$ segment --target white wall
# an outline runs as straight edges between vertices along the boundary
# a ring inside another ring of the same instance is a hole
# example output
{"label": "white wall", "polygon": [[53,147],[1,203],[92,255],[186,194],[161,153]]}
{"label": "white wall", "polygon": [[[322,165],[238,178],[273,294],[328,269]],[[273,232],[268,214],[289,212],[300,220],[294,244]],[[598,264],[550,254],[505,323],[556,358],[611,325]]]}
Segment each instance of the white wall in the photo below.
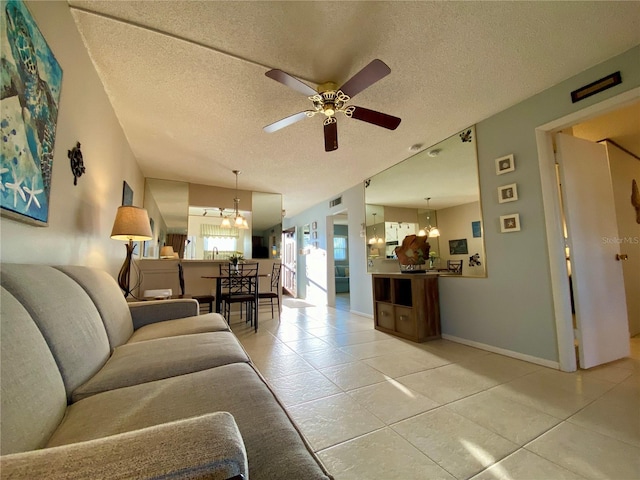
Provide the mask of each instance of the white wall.
{"label": "white wall", "polygon": [[[124,242],[109,239],[117,208],[121,204],[123,180],[127,181],[134,192],[133,205],[143,206],[144,179],[77,30],[66,2],[30,2],[26,4],[63,70],[62,84],[54,154],[48,227],[36,227],[5,218],[0,219],[1,241],[0,259],[4,262],[15,263],[19,262],[49,264],[78,264],[96,266],[116,275],[125,257]],[[67,152],[80,140],[86,172],[74,187]]]}
{"label": "white wall", "polygon": [[[622,263],[623,269],[629,326],[631,337],[640,333],[640,275],[640,225],[636,221],[636,212],[630,201],[631,193],[631,178],[635,179],[640,185],[640,161],[617,147],[613,144],[606,142],[610,166],[618,227],[618,238],[614,240],[620,243],[620,254],[628,254],[628,259]],[[614,239],[606,239],[607,242]]]}

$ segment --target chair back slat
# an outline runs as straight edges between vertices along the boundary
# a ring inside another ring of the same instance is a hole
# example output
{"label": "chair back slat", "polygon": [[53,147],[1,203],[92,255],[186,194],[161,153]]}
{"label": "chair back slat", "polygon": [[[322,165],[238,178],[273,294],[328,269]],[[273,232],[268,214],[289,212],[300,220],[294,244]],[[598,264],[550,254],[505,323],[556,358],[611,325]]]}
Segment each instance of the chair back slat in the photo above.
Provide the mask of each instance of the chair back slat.
{"label": "chair back slat", "polygon": [[271,291],[277,291],[279,287],[280,281],[281,270],[282,266],[281,262],[274,262],[273,267],[272,265],[271,282]]}
{"label": "chair back slat", "polygon": [[219,264],[220,274],[219,280],[221,288],[225,290],[221,295],[221,299],[224,304],[225,315],[229,318],[231,311],[231,304],[236,303],[241,303],[240,314],[242,319],[242,307],[246,307],[247,317],[247,321],[251,321],[256,331],[258,327],[258,263],[244,263],[235,265],[230,263],[228,264]]}
{"label": "chair back slat", "polygon": [[258,263],[247,263],[235,265],[230,264],[219,264],[221,278],[219,280],[224,293],[234,295],[242,294],[244,295],[256,293],[258,277]]}
{"label": "chair back slat", "polygon": [[461,260],[448,260],[447,263],[447,269],[452,272],[459,273],[463,272],[462,271],[462,267],[463,261]]}

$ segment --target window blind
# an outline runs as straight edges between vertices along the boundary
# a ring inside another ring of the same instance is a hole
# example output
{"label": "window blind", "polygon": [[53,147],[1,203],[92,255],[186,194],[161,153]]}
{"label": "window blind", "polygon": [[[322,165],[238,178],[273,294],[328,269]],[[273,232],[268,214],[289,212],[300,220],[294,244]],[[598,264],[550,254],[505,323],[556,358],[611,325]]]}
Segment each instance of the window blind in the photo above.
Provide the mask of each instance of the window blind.
{"label": "window blind", "polygon": [[228,228],[223,228],[217,225],[209,224],[201,224],[201,236],[206,237],[232,237],[236,238],[239,237],[239,231],[236,227]]}

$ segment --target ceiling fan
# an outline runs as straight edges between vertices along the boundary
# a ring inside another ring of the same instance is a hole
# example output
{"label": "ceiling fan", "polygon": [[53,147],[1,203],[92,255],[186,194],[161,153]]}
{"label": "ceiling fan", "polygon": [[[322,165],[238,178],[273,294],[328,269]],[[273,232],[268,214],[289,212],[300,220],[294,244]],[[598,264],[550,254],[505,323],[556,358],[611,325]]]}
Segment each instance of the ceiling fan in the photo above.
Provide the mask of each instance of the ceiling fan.
{"label": "ceiling fan", "polygon": [[379,59],[375,59],[357,73],[339,88],[334,82],[327,82],[318,86],[316,90],[287,73],[277,69],[272,69],[265,73],[266,76],[287,86],[307,96],[313,104],[313,109],[304,111],[291,115],[264,127],[264,131],[268,133],[274,132],[308,117],[312,117],[317,114],[322,114],[326,117],[324,121],[324,129],[325,151],[330,152],[338,149],[336,113],[341,112],[347,117],[359,120],[392,130],[396,130],[402,119],[387,114],[347,104],[353,97],[390,73],[390,68]]}

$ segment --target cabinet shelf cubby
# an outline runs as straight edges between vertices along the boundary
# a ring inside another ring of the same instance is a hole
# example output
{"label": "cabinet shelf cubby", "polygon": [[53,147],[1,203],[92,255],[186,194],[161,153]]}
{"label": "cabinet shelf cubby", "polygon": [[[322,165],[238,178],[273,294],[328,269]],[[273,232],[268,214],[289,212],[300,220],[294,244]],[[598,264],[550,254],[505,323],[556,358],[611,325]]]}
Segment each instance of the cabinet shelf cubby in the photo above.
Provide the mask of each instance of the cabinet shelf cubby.
{"label": "cabinet shelf cubby", "polygon": [[417,342],[441,338],[438,293],[438,276],[431,274],[372,274],[374,310],[375,329]]}

